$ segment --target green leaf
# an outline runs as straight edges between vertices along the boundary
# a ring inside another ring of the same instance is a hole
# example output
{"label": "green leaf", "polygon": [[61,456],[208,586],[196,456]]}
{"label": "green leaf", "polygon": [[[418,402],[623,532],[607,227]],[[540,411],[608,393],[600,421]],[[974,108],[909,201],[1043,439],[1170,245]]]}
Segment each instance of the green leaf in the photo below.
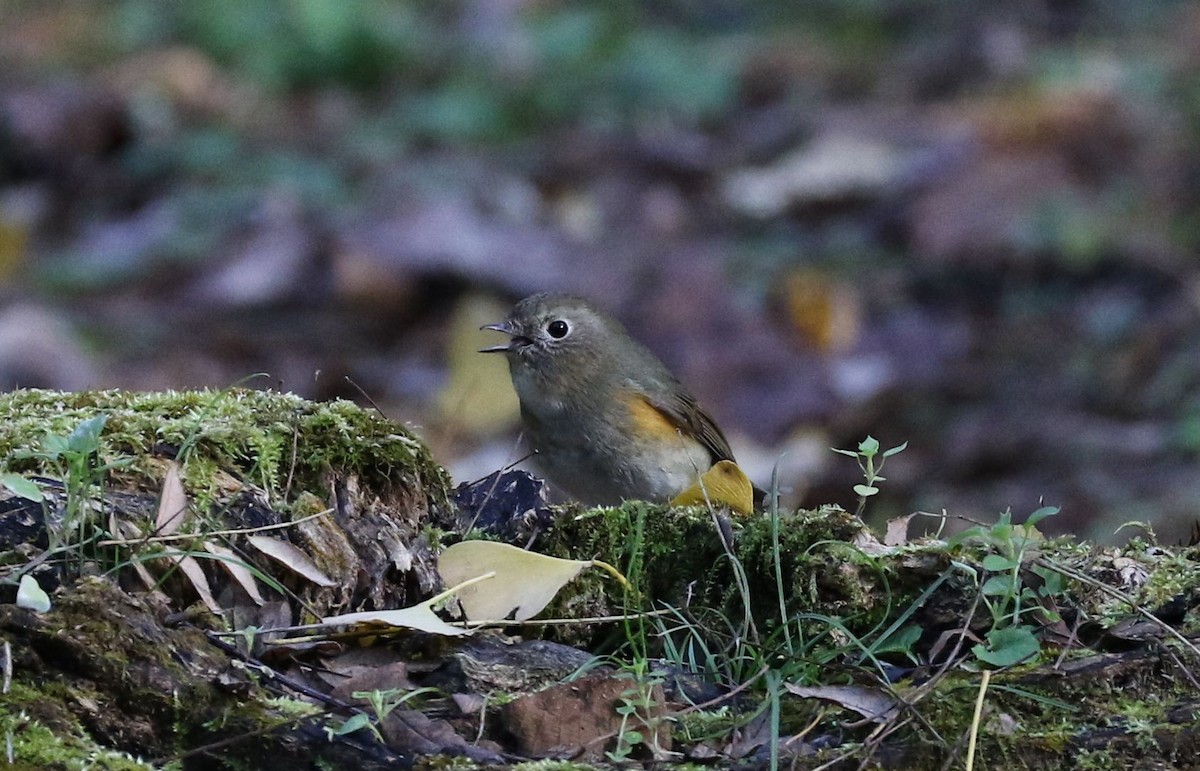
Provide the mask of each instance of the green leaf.
{"label": "green leaf", "polygon": [[56,459],[65,453],[69,450],[68,437],[57,434],[48,434],[43,441],[43,454],[50,459]]}
{"label": "green leaf", "polygon": [[1014,528],[1010,523],[1004,522],[1000,522],[993,526],[988,533],[993,542],[999,545],[1006,545],[1010,547],[1014,536]]}
{"label": "green leaf", "polygon": [[845,455],[849,457],[856,458],[858,457],[858,453],[854,451],[842,449],[834,448],[830,448],[833,452]]}
{"label": "green leaf", "polygon": [[1061,573],[1041,566],[1034,566],[1031,571],[1043,580],[1043,585],[1037,590],[1041,596],[1055,596],[1063,593],[1066,587],[1064,578]]}
{"label": "green leaf", "polygon": [[887,458],[897,454],[905,450],[908,446],[908,442],[906,440],[905,442],[888,450],[883,453],[883,458]]}
{"label": "green leaf", "polygon": [[1029,626],[1011,626],[1001,629],[994,629],[986,635],[987,645],[975,645],[972,650],[979,660],[995,667],[1012,666],[1040,652],[1040,644]]}
{"label": "green leaf", "polygon": [[862,484],[858,484],[853,487],[854,492],[859,495],[865,497],[871,496],[876,494],[880,491],[878,488]]}
{"label": "green leaf", "polygon": [[43,501],[43,496],[37,484],[23,476],[15,473],[2,473],[0,477],[0,484],[16,495],[32,501],[39,502]]}
{"label": "green leaf", "polygon": [[365,713],[357,713],[342,723],[336,728],[331,730],[332,735],[337,736],[352,734],[370,725],[370,717]]}
{"label": "green leaf", "polygon": [[988,554],[982,561],[982,565],[984,569],[992,572],[1002,572],[1010,570],[1017,566],[1019,563],[1011,558],[996,554]]}
{"label": "green leaf", "polygon": [[951,565],[973,579],[977,581],[980,573],[976,567],[957,560],[951,560]]}
{"label": "green leaf", "polygon": [[861,454],[868,457],[872,457],[877,454],[880,446],[878,440],[869,435],[860,443],[858,450]]}
{"label": "green leaf", "polygon": [[974,526],[951,536],[947,539],[947,546],[953,548],[971,540],[976,540],[984,538],[985,530],[979,526]]}
{"label": "green leaf", "polygon": [[887,653],[900,653],[912,656],[913,647],[921,636],[923,630],[917,624],[909,624],[890,635],[884,640],[872,647],[876,655]]}
{"label": "green leaf", "polygon": [[99,439],[107,420],[107,414],[102,413],[98,415],[83,421],[72,431],[67,440],[67,451],[82,455],[88,455],[99,449]]}
{"label": "green leaf", "polygon": [[981,589],[985,596],[1006,596],[1014,594],[1014,584],[1012,575],[1008,573],[994,576],[985,581]]}
{"label": "green leaf", "polygon": [[1060,510],[1059,507],[1047,506],[1038,509],[1029,515],[1025,522],[1026,526],[1032,527],[1045,518],[1058,514]]}

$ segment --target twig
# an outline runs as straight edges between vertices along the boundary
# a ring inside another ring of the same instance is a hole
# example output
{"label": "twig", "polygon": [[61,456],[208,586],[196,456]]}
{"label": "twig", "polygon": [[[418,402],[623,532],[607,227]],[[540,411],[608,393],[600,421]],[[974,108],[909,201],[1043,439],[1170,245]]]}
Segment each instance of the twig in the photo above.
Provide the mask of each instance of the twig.
{"label": "twig", "polygon": [[[552,619],[516,621],[450,622],[453,625],[473,629],[548,626],[580,624],[606,623],[667,615],[671,612],[667,609],[640,613],[572,619]],[[323,623],[310,624],[257,630],[257,634],[261,635],[308,631],[328,626]],[[360,633],[355,632],[328,636],[329,639],[342,639],[363,636],[377,636],[388,631],[387,629],[374,628],[366,632]],[[290,638],[271,640],[264,640],[264,644],[282,645],[324,638],[318,635],[304,638]],[[241,637],[243,632],[210,632],[220,637]],[[406,627],[394,627],[401,630]]]}
{"label": "twig", "polygon": [[764,665],[760,670],[747,680],[726,693],[702,703],[689,706],[674,713],[676,715],[682,715],[711,708],[738,695],[770,670],[769,665]]}
{"label": "twig", "polygon": [[977,745],[977,739],[983,705],[991,675],[991,670],[983,670],[978,696],[975,703],[968,744],[966,764],[966,771],[973,771]]}
{"label": "twig", "polygon": [[1127,594],[1087,575],[1053,562],[1045,558],[1038,558],[1035,562],[1039,565],[1092,586],[1114,598],[1122,600],[1138,613],[1173,637],[1200,659],[1200,649],[1177,630],[1144,608]]}
{"label": "twig", "polygon": [[251,528],[212,531],[203,533],[177,534],[162,536],[153,536],[134,539],[112,539],[98,542],[96,546],[121,546],[194,539],[203,537],[226,536],[245,534],[251,534],[273,530],[286,529],[310,520],[325,516],[331,513],[335,510],[331,508],[292,521]]}
{"label": "twig", "polygon": [[235,646],[220,639],[221,634],[206,630],[205,635],[209,642],[230,656],[239,660],[249,669],[257,673],[266,679],[277,683],[286,688],[324,704],[333,711],[346,711],[357,712],[358,708],[281,674],[254,658],[245,654]]}

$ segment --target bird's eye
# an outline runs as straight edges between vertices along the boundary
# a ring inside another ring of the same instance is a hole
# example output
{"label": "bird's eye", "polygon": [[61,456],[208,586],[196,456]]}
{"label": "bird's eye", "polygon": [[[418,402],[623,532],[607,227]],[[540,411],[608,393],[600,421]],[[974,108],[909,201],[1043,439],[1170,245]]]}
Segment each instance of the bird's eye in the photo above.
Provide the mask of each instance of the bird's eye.
{"label": "bird's eye", "polygon": [[570,328],[567,322],[561,319],[556,319],[547,324],[546,329],[549,335],[555,339],[561,339],[569,333]]}

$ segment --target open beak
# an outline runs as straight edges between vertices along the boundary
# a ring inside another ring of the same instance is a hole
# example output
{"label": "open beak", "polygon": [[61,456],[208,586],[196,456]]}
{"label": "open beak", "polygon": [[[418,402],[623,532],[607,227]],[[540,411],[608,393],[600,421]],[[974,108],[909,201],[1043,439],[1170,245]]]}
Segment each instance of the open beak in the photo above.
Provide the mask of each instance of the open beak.
{"label": "open beak", "polygon": [[520,334],[507,322],[482,325],[480,329],[500,332],[509,335],[510,339],[507,343],[500,345],[492,346],[480,349],[479,352],[484,353],[507,353],[531,342],[528,338]]}

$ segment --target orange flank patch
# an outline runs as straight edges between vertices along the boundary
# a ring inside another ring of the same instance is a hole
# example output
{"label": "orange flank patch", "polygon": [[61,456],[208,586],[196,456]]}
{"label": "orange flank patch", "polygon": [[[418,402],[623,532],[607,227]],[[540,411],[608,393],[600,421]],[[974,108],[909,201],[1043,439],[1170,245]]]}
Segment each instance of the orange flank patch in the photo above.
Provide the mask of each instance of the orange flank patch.
{"label": "orange flank patch", "polygon": [[641,394],[630,394],[625,400],[630,412],[633,428],[639,438],[649,441],[673,438],[678,439],[680,434],[679,427],[674,423],[661,411],[652,405]]}

